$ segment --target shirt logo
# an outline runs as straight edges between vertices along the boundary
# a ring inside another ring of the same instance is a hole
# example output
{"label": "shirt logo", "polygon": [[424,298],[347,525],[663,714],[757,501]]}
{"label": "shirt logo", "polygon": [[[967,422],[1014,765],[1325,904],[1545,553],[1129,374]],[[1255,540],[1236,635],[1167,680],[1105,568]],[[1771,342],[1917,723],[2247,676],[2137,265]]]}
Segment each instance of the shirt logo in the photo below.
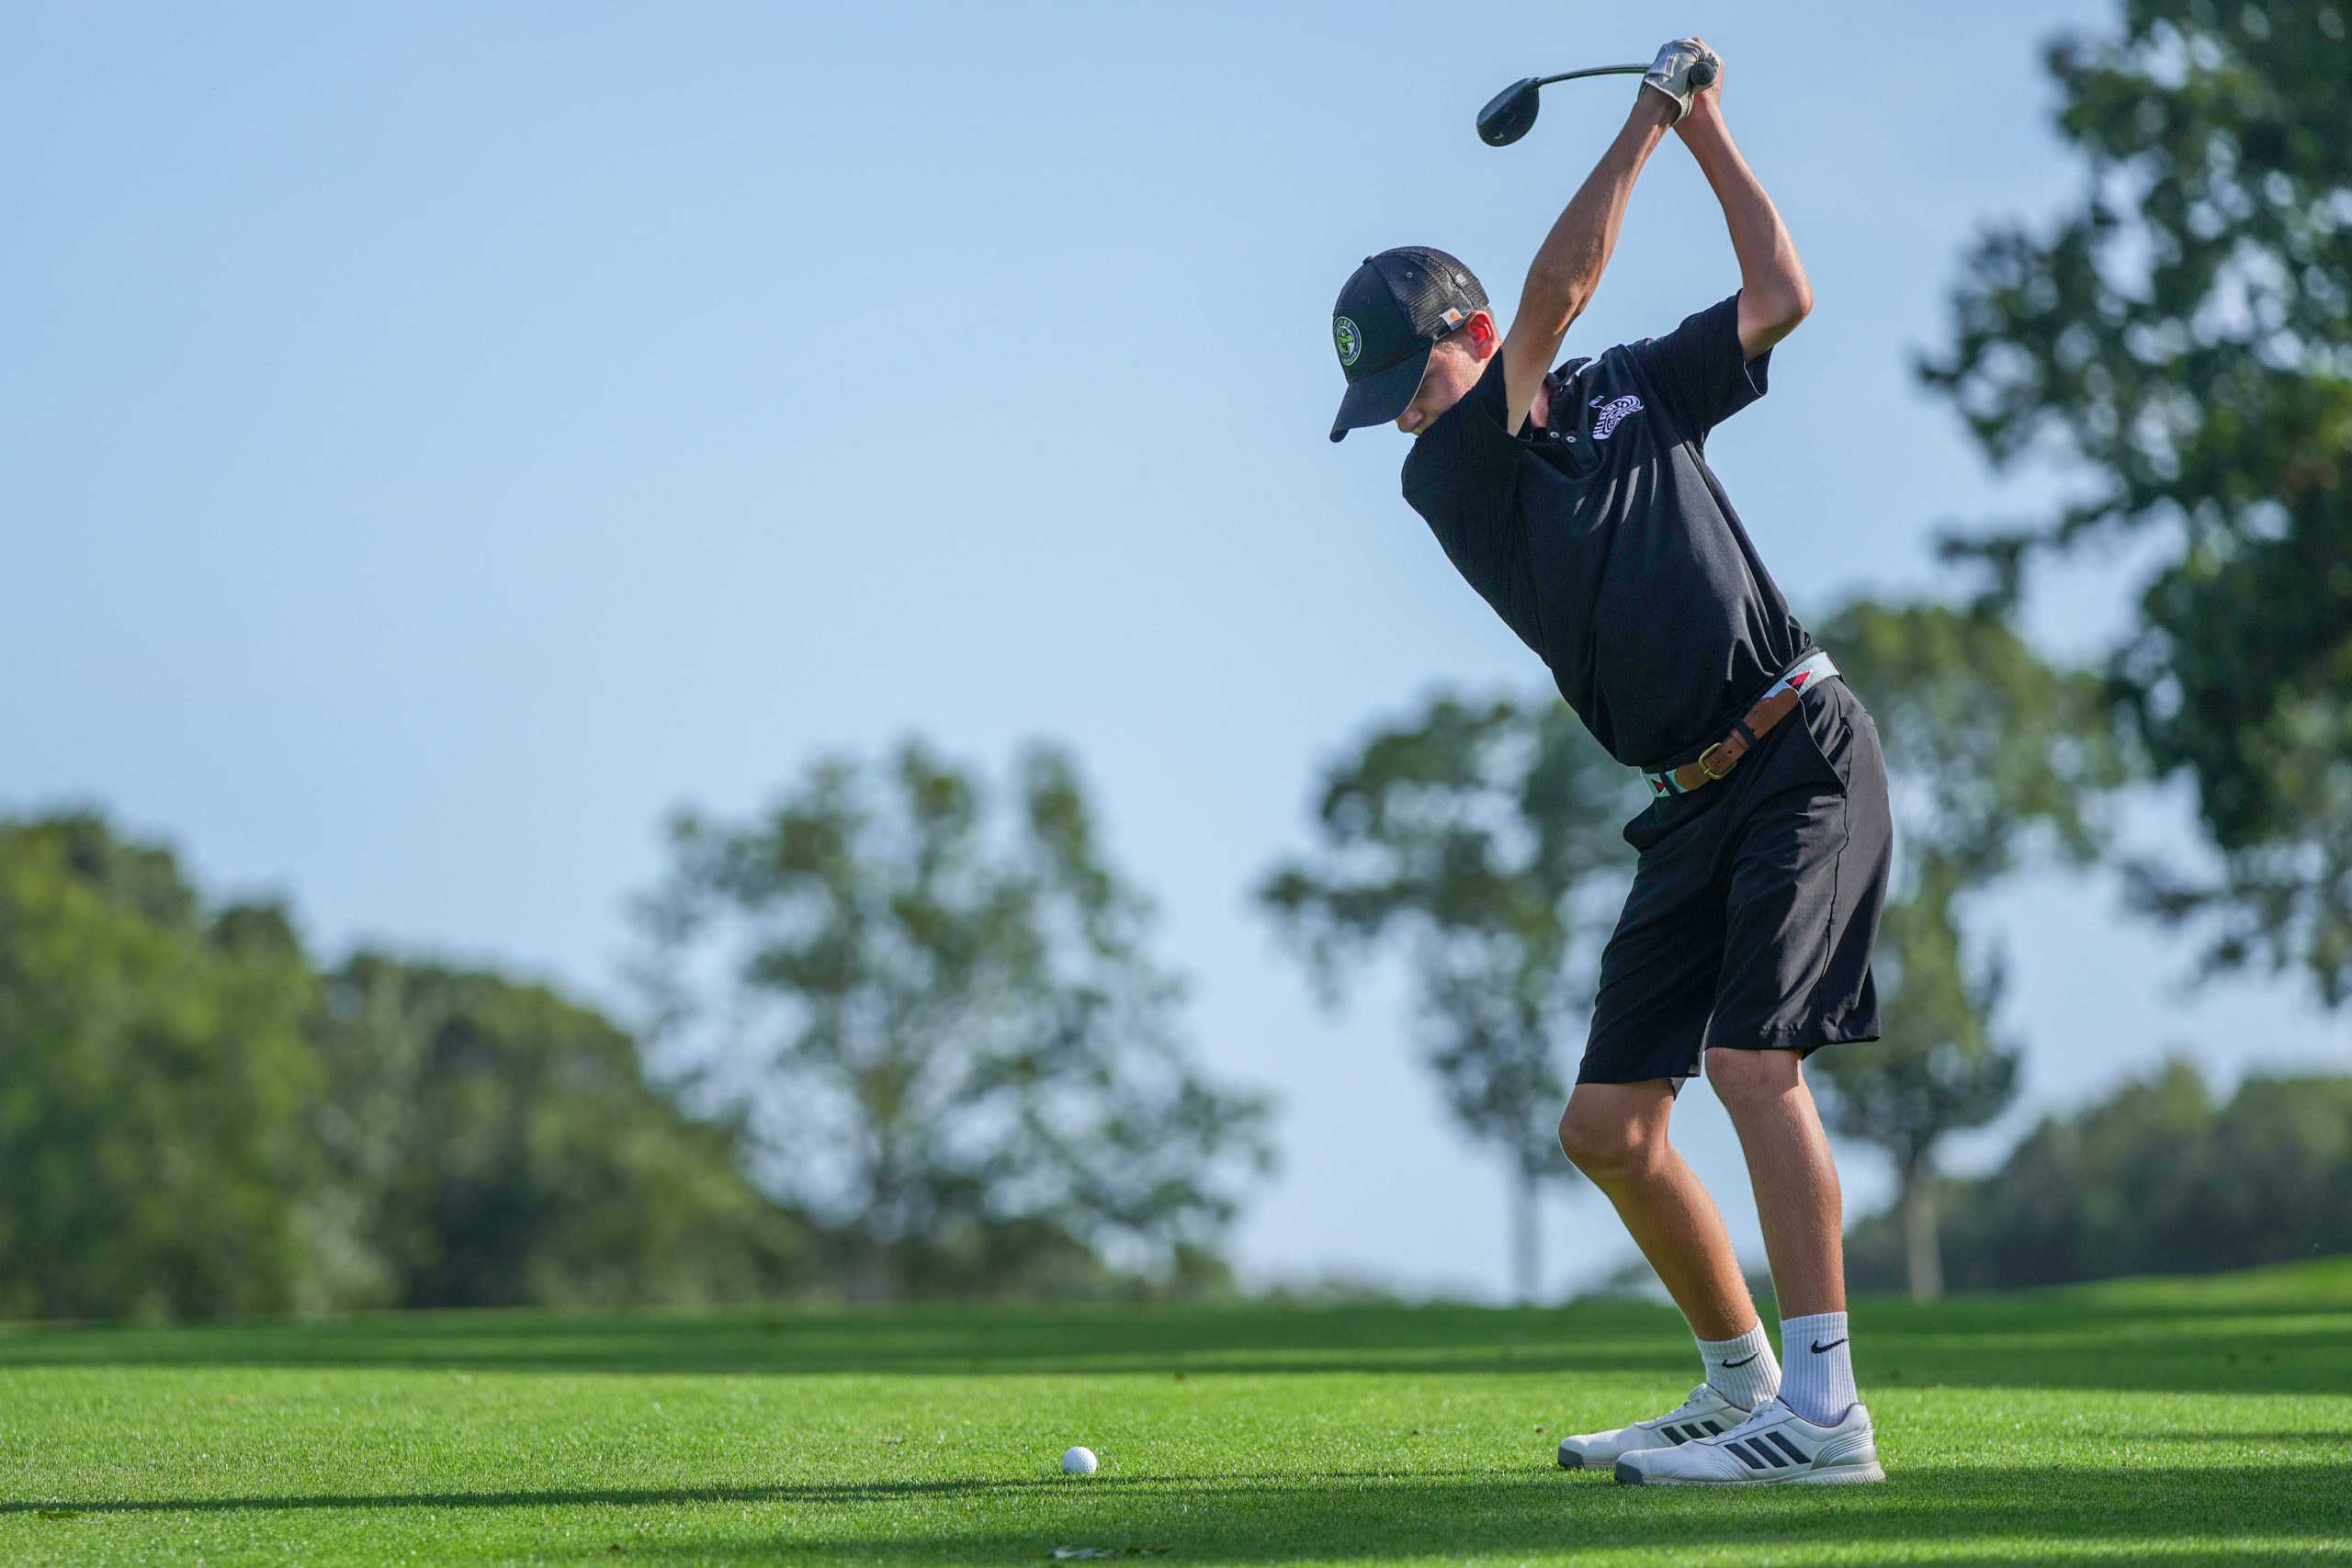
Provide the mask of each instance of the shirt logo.
{"label": "shirt logo", "polygon": [[1637,396],[1628,394],[1618,397],[1603,405],[1599,398],[1592,399],[1589,404],[1599,410],[1594,421],[1593,438],[1599,441],[1607,441],[1616,428],[1626,417],[1642,411],[1645,406]]}
{"label": "shirt logo", "polygon": [[1360,356],[1363,345],[1359,329],[1352,320],[1344,316],[1334,318],[1333,328],[1335,343],[1342,367],[1351,367]]}

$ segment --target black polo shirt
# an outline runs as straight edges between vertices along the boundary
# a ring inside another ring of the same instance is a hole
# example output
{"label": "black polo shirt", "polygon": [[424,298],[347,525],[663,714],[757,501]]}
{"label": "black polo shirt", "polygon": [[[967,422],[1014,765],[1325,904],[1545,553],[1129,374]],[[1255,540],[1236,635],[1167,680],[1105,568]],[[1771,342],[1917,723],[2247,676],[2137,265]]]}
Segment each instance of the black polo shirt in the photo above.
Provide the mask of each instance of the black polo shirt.
{"label": "black polo shirt", "polygon": [[1417,439],[1402,470],[1405,498],[1426,520],[1462,574],[1548,665],[1564,696],[1613,756],[1638,768],[1678,766],[1720,738],[1774,678],[1814,648],[1767,571],[1702,453],[1711,428],[1765,393],[1770,353],[1747,361],[1738,340],[1736,295],[1689,318],[1668,336],[1611,348],[1596,360],[1571,360],[1548,376],[1550,427],[1507,430],[1504,355],[1496,353],[1479,384]]}

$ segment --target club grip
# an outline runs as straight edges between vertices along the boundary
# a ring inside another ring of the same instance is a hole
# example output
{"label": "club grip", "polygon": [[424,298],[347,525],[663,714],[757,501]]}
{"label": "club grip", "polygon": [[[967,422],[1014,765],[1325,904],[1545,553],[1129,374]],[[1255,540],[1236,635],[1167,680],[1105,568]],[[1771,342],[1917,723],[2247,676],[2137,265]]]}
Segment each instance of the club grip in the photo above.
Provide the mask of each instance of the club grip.
{"label": "club grip", "polygon": [[1718,77],[1718,62],[1714,57],[1708,56],[1693,63],[1689,69],[1686,79],[1690,88],[1696,91],[1702,91],[1713,85]]}

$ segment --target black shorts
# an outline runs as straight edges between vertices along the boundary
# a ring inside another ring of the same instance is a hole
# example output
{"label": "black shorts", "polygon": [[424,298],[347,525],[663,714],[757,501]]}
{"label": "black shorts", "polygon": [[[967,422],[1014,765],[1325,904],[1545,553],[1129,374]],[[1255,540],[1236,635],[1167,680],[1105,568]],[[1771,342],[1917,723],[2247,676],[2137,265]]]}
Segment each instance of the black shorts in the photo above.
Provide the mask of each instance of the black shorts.
{"label": "black shorts", "polygon": [[1892,832],[1885,773],[1874,724],[1841,680],[1818,684],[1724,782],[1654,804],[1624,830],[1641,856],[1623,911],[1602,956],[1596,1008],[1577,1082],[1630,1083],[1694,1076],[1704,1047],[1814,1050],[1825,1044],[1878,1039],[1881,1023],[1871,961],[1891,869]]}

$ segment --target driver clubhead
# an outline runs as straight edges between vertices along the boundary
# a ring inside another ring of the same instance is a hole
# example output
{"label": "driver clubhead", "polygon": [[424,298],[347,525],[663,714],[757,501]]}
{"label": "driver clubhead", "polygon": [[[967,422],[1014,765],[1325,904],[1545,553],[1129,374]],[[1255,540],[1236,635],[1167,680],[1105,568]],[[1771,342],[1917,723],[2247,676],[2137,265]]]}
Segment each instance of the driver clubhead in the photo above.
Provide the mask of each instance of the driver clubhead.
{"label": "driver clubhead", "polygon": [[1498,147],[1508,145],[1522,138],[1535,122],[1540,106],[1540,88],[1535,78],[1523,78],[1497,95],[1477,115],[1476,127],[1480,139],[1488,145]]}

